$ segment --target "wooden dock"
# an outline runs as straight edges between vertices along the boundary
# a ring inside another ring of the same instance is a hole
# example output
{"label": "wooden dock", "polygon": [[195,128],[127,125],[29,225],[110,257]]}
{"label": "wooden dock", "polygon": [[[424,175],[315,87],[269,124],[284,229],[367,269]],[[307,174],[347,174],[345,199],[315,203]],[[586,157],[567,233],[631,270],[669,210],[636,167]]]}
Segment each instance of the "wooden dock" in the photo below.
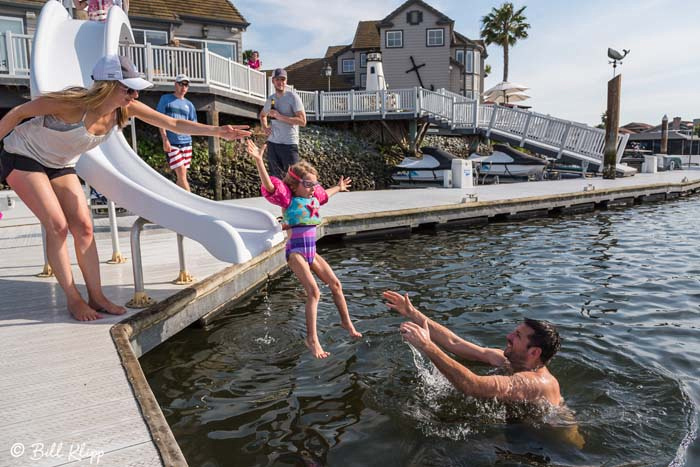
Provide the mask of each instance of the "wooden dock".
{"label": "wooden dock", "polygon": [[[185,240],[188,270],[199,281],[190,287],[171,284],[179,273],[176,234],[159,228],[148,229],[141,235],[146,293],[160,303],[144,311],[130,310],[125,317],[110,317],[85,325],[72,320],[65,309],[65,298],[55,280],[35,277],[44,264],[40,228],[35,218],[20,204],[10,211],[0,202],[5,218],[0,221],[0,308],[0,466],[54,466],[80,461],[80,465],[137,466],[180,465],[185,463],[135,359],[198,319],[205,319],[221,305],[244,294],[285,266],[282,245],[241,266],[218,262],[195,241]],[[655,200],[666,200],[700,191],[700,169],[655,173],[614,180],[587,179],[478,186],[472,198],[458,189],[415,189],[369,192],[340,193],[322,210],[327,222],[320,229],[321,235],[355,235],[368,232],[465,222],[516,219],[555,212],[574,211]],[[133,295],[132,262],[100,266],[106,295],[118,303],[126,303]],[[112,254],[107,219],[96,220],[96,236],[100,257],[107,260]],[[119,234],[122,252],[129,258],[129,230],[136,217],[119,217]],[[279,210],[259,197],[229,202],[268,209],[277,216]],[[82,278],[74,260],[74,275],[84,293]]]}

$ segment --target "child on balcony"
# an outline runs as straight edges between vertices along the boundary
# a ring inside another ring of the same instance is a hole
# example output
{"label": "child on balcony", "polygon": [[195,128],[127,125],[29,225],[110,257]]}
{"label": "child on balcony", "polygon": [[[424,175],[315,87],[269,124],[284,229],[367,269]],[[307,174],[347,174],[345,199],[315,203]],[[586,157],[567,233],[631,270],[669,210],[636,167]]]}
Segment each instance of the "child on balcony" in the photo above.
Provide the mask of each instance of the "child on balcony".
{"label": "child on balcony", "polygon": [[87,3],[88,7],[88,19],[101,22],[106,20],[109,9],[113,6],[117,6],[123,9],[125,13],[128,13],[129,5],[129,0],[75,0],[81,4],[76,6],[76,8],[83,8],[83,5]]}
{"label": "child on balcony", "polygon": [[263,160],[266,145],[260,150],[250,139],[247,144],[248,154],[254,159],[262,183],[261,192],[268,201],[283,208],[284,224],[289,226],[290,231],[285,251],[288,265],[304,287],[307,296],[305,308],[307,332],[305,343],[315,358],[325,358],[331,355],[320,346],[316,326],[317,308],[320,297],[320,292],[312,272],[329,286],[341,319],[341,325],[354,338],[361,338],[362,334],[356,331],[351,321],[341,284],[328,264],[316,251],[316,225],[321,223],[319,207],[327,202],[329,197],[341,191],[348,191],[351,180],[341,176],[337,185],[325,191],[318,182],[316,169],[304,160],[290,166],[284,180],[269,176]]}

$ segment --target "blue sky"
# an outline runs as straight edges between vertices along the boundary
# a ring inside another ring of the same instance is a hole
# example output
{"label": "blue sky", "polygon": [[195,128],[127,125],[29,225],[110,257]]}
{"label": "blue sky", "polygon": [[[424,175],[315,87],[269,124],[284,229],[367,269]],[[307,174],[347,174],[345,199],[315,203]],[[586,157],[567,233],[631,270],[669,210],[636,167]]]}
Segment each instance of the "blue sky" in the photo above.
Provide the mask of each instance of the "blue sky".
{"label": "blue sky", "polygon": [[[621,124],[633,121],[656,123],[667,113],[669,117],[680,116],[686,121],[700,116],[700,0],[533,0],[528,2],[514,1],[516,7],[527,5],[525,12],[531,25],[530,37],[511,48],[509,80],[530,86],[528,103],[538,112],[595,125],[606,106],[607,82],[612,76],[612,67],[607,63],[606,52],[608,47],[632,50],[622,66]],[[285,66],[303,58],[322,57],[328,45],[350,44],[358,21],[381,19],[403,2],[398,0],[232,0],[251,25],[244,35],[244,48],[259,49],[264,68]],[[479,37],[480,19],[502,1],[472,0],[433,0],[427,2],[454,20],[458,32],[475,39]],[[492,66],[492,73],[486,80],[486,89],[502,80],[502,48],[489,46],[487,63]]]}

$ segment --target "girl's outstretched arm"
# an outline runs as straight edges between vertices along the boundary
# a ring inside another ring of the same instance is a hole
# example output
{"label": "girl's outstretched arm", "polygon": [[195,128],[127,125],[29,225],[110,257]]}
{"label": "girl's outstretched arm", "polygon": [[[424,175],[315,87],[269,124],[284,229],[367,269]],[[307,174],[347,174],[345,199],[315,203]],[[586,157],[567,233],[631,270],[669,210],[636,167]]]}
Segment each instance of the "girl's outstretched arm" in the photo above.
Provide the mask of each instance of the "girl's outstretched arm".
{"label": "girl's outstretched arm", "polygon": [[348,178],[341,176],[337,184],[336,185],[325,190],[329,198],[339,192],[345,191],[349,191],[349,187],[351,186],[352,180]]}
{"label": "girl's outstretched arm", "polygon": [[275,191],[275,187],[271,180],[264,163],[263,156],[267,146],[266,143],[260,150],[257,146],[250,138],[247,142],[247,153],[254,159],[262,184],[269,194],[273,194]]}

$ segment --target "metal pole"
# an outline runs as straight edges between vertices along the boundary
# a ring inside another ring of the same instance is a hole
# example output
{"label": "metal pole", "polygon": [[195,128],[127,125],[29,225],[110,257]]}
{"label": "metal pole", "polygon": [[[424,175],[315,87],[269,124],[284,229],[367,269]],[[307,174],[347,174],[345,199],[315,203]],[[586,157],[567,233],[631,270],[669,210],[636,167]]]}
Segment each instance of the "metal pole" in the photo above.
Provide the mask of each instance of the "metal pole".
{"label": "metal pole", "polygon": [[127,261],[120,251],[119,241],[118,236],[118,227],[116,217],[116,213],[115,204],[111,199],[108,203],[108,211],[110,223],[110,229],[112,242],[113,252],[112,259],[107,261],[108,264],[122,264]]}
{"label": "metal pole", "polygon": [[194,277],[190,275],[187,271],[185,261],[184,247],[183,242],[184,242],[184,238],[181,234],[177,234],[178,251],[180,268],[180,272],[178,277],[172,283],[179,285],[188,284],[194,282]]}
{"label": "metal pole", "polygon": [[142,266],[140,240],[140,234],[144,225],[151,222],[141,217],[139,217],[134,223],[131,230],[131,251],[133,260],[134,292],[134,297],[125,305],[130,308],[146,308],[156,302],[147,295],[144,290],[143,270]]}
{"label": "metal pole", "polygon": [[49,265],[47,252],[46,245],[46,231],[43,225],[41,225],[42,241],[43,250],[44,258],[44,266],[42,272],[38,273],[36,277],[46,278],[54,276],[51,266]]}
{"label": "metal pole", "polygon": [[133,116],[130,123],[131,130],[131,134],[132,146],[134,152],[138,153],[137,145],[136,132],[136,120]]}

